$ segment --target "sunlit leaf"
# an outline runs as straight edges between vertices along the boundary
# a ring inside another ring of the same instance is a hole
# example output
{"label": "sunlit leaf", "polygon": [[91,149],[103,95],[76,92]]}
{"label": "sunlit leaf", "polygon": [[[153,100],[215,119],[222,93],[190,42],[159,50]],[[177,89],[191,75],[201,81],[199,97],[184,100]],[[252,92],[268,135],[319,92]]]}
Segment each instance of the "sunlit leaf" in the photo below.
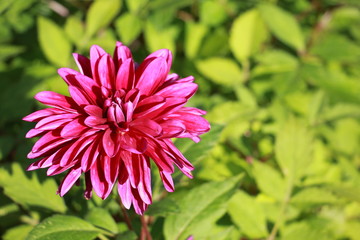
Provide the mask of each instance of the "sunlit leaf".
{"label": "sunlit leaf", "polygon": [[247,59],[259,50],[261,46],[267,38],[267,31],[263,22],[257,9],[252,9],[242,14],[234,20],[230,33],[230,46],[233,53],[237,59],[241,62]]}
{"label": "sunlit leaf", "polygon": [[111,215],[106,209],[102,208],[91,208],[85,217],[86,220],[96,226],[107,230],[113,233],[117,233],[118,231],[117,225],[115,221]]}
{"label": "sunlit leaf", "polygon": [[58,66],[62,67],[66,67],[69,63],[72,47],[66,36],[64,31],[57,25],[51,20],[43,17],[38,17],[38,38],[42,49],[45,55],[49,61]]}
{"label": "sunlit leaf", "polygon": [[261,238],[267,236],[268,232],[266,226],[266,220],[263,212],[259,203],[257,203],[255,199],[242,191],[238,191],[230,200],[228,206],[228,211],[233,221],[241,230],[245,235],[251,238]]}
{"label": "sunlit leaf", "polygon": [[261,4],[259,8],[262,17],[272,33],[280,40],[299,51],[303,51],[305,47],[305,41],[299,24],[293,15],[286,11],[274,5],[268,4]]}
{"label": "sunlit leaf", "polygon": [[36,226],[29,234],[26,240],[45,240],[49,239],[56,240],[69,239],[88,240],[92,240],[97,236],[99,232],[94,226],[87,222],[77,217],[64,215],[55,215],[46,219]]}
{"label": "sunlit leaf", "polygon": [[233,86],[240,83],[243,79],[242,78],[242,72],[240,68],[236,63],[236,62],[230,59],[224,58],[209,58],[209,59],[197,61],[196,66],[201,73],[215,82],[219,84],[229,86]]}
{"label": "sunlit leaf", "polygon": [[278,131],[275,150],[276,156],[277,161],[280,166],[285,177],[292,181],[296,181],[303,176],[309,163],[311,162],[312,158],[312,134],[301,121],[294,118],[290,118]]}
{"label": "sunlit leaf", "polygon": [[129,13],[125,13],[120,16],[115,22],[116,29],[121,38],[122,42],[125,44],[129,44],[137,38],[141,32],[142,28],[142,21],[136,15]]}
{"label": "sunlit leaf", "polygon": [[192,189],[184,194],[181,199],[177,198],[178,203],[181,211],[178,214],[169,216],[165,219],[164,230],[165,239],[169,240],[184,239],[191,235],[193,235],[195,239],[200,238],[208,233],[213,223],[226,212],[226,202],[231,196],[238,184],[240,179],[239,177],[235,177],[222,182],[212,182]]}
{"label": "sunlit leaf", "polygon": [[24,171],[18,163],[13,163],[10,171],[8,171],[3,168],[0,169],[0,186],[4,188],[5,194],[16,202],[22,205],[27,206],[36,206],[45,208],[57,212],[61,212],[61,213],[66,211],[66,207],[62,198],[56,195],[57,185],[53,179],[46,179],[44,182],[40,183],[36,175],[32,173],[32,178],[29,179],[24,173]]}
{"label": "sunlit leaf", "polygon": [[86,29],[85,33],[89,38],[93,36],[98,30],[108,25],[111,21],[117,14],[120,10],[122,5],[122,1],[120,0],[96,0],[91,4],[90,8],[87,13],[86,20]]}

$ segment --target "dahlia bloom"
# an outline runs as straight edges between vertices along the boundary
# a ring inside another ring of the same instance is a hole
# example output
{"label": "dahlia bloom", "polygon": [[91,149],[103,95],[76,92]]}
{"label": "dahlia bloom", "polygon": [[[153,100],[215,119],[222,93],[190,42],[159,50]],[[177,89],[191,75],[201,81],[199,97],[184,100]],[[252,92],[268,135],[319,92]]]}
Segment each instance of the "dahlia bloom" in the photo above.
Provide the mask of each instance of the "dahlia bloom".
{"label": "dahlia bloom", "polygon": [[189,138],[196,142],[200,140],[199,135],[209,131],[210,125],[201,115],[206,114],[201,109],[183,106],[196,91],[197,87],[192,76],[181,78],[175,73],[169,74],[173,56],[169,50],[163,49],[150,54],[140,65],[134,63],[130,50],[117,41],[113,57],[95,44],[90,50],[90,59],[75,53],[73,55],[80,72],[67,68],[58,69],[59,74],[69,86],[70,97],[49,91],[39,92],[34,98],[40,102],[51,107],[37,111],[23,118],[24,121],[37,122],[36,126],[27,133],[26,138],[40,137],[28,155],[30,159],[41,158],[29,166],[28,170],[48,168],[47,175],[51,176],[68,171],[57,191],[60,196],[65,195],[83,173],[86,187],[84,197],[88,199],[92,196],[92,190],[103,199],[107,198],[111,192],[115,182],[123,205],[129,210],[132,204],[137,214],[142,214],[152,201],[150,158],[156,165],[165,188],[169,192],[175,191],[171,175],[174,171],[174,164],[187,176],[191,178],[192,165],[173,144],[171,138]]}

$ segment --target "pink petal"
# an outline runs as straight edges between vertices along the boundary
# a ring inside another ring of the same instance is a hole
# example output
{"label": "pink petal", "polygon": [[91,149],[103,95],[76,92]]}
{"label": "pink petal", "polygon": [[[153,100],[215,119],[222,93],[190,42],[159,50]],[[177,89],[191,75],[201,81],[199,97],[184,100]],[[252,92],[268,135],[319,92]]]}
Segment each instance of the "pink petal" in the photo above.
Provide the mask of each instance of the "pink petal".
{"label": "pink petal", "polygon": [[197,84],[193,83],[176,83],[178,84],[173,84],[162,89],[155,94],[158,95],[165,97],[165,98],[170,97],[177,97],[184,98],[188,99],[193,96],[196,91],[198,87]]}
{"label": "pink petal", "polygon": [[81,134],[85,132],[88,128],[84,123],[84,120],[80,118],[76,118],[64,126],[60,134],[63,138],[72,138],[80,136]]}
{"label": "pink petal", "polygon": [[76,53],[73,53],[73,56],[77,65],[79,69],[82,74],[88,76],[88,77],[92,77],[90,61],[87,57],[81,55]]}
{"label": "pink petal", "polygon": [[101,85],[107,88],[111,89],[115,82],[114,83],[115,77],[115,68],[113,60],[110,56],[109,54],[104,54],[100,59],[99,63],[97,67],[97,71]]}
{"label": "pink petal", "polygon": [[25,137],[28,138],[37,137],[47,132],[44,130],[32,129],[28,131]]}
{"label": "pink petal", "polygon": [[116,69],[120,69],[118,68],[128,59],[132,59],[132,55],[130,49],[121,43],[122,42],[117,42],[116,45],[114,52],[114,57],[113,57]]}
{"label": "pink petal", "polygon": [[159,109],[165,105],[166,101],[166,99],[161,96],[154,95],[144,99],[139,102],[135,110],[134,115],[135,118],[140,118],[146,116],[155,111]]}
{"label": "pink petal", "polygon": [[37,93],[34,98],[40,102],[46,105],[47,105],[60,108],[68,111],[75,112],[74,107],[75,103],[70,97],[64,96],[55,92],[49,91],[43,91],[38,93]]}
{"label": "pink petal", "polygon": [[73,86],[69,86],[69,90],[70,94],[75,102],[80,106],[85,105],[90,105],[95,103],[91,99],[87,97],[85,92],[82,90],[78,88]]}
{"label": "pink petal", "polygon": [[158,57],[151,61],[150,63],[146,61],[143,62],[136,71],[135,75],[136,77],[136,83],[135,87],[139,89],[141,93],[141,94],[149,96],[150,95],[160,86],[163,84],[169,71],[168,70],[168,66],[165,58],[161,57]]}
{"label": "pink petal", "polygon": [[102,118],[103,112],[103,110],[99,107],[96,105],[89,105],[84,107],[85,112],[91,116],[96,116],[94,117]]}
{"label": "pink petal", "polygon": [[68,113],[65,111],[60,109],[50,108],[46,108],[48,109],[44,109],[36,111],[30,114],[23,118],[24,121],[32,122],[36,122],[44,118],[52,115]]}
{"label": "pink petal", "polygon": [[156,111],[149,112],[146,114],[141,117],[148,118],[149,118],[154,120],[163,118],[172,113],[176,111],[182,107],[187,101],[187,99],[183,98],[166,98],[166,101],[164,105],[160,108],[155,110]]}
{"label": "pink petal", "polygon": [[108,127],[103,125],[104,124],[107,122],[107,119],[93,116],[90,116],[85,119],[84,124],[90,127],[95,128],[101,129],[105,129]]}
{"label": "pink petal", "polygon": [[156,122],[149,119],[143,118],[138,118],[131,122],[129,126],[132,129],[140,132],[140,134],[144,134],[149,135],[155,137],[160,136],[162,133],[162,127]]}
{"label": "pink petal", "polygon": [[122,182],[119,181],[118,184],[118,192],[121,199],[122,203],[126,209],[129,209],[131,207],[132,199],[132,194],[130,182],[128,179],[126,181]]}
{"label": "pink petal", "polygon": [[143,138],[135,138],[131,136],[128,135],[130,134],[126,134],[122,136],[121,144],[121,148],[133,153],[137,154],[141,154],[145,152],[147,148],[147,141]]}
{"label": "pink petal", "polygon": [[180,121],[176,119],[170,119],[161,123],[160,125],[163,130],[163,134],[162,134],[161,138],[173,138],[178,136],[184,132],[186,128],[184,124]]}
{"label": "pink petal", "polygon": [[126,59],[122,64],[119,69],[116,76],[116,82],[115,86],[117,90],[124,89],[130,89],[133,87],[134,83],[134,63],[132,59],[130,58],[131,59]]}
{"label": "pink petal", "polygon": [[65,195],[79,178],[82,172],[80,167],[76,168],[73,168],[71,169],[63,180],[59,187],[59,191],[58,189],[59,194],[61,197]]}
{"label": "pink petal", "polygon": [[171,173],[164,171],[160,171],[160,175],[165,188],[168,192],[173,192],[175,190],[173,180],[171,176]]}
{"label": "pink petal", "polygon": [[87,148],[81,158],[81,168],[83,172],[87,172],[90,169],[97,159],[100,153],[99,146],[99,141],[100,143],[99,137],[93,141]]}
{"label": "pink petal", "polygon": [[145,58],[144,63],[147,60],[154,58],[160,58],[160,57],[165,59],[166,60],[167,68],[167,73],[170,72],[171,67],[172,63],[172,54],[170,50],[166,49],[161,49],[152,53],[147,57]]}
{"label": "pink petal", "polygon": [[92,102],[96,102],[98,100],[99,90],[100,86],[91,78],[87,76],[81,74],[76,71],[73,70],[68,68],[59,68],[58,73],[64,80],[69,86],[73,86],[78,88],[82,90],[87,99],[88,99]]}
{"label": "pink petal", "polygon": [[90,63],[92,72],[92,76],[95,81],[99,83],[98,80],[99,82],[97,71],[97,66],[100,58],[106,53],[102,48],[97,45],[93,45],[90,49]]}
{"label": "pink petal", "polygon": [[107,156],[112,157],[116,154],[119,148],[119,144],[116,142],[116,138],[115,134],[113,134],[111,129],[106,129],[106,130],[103,135],[102,142],[103,147]]}

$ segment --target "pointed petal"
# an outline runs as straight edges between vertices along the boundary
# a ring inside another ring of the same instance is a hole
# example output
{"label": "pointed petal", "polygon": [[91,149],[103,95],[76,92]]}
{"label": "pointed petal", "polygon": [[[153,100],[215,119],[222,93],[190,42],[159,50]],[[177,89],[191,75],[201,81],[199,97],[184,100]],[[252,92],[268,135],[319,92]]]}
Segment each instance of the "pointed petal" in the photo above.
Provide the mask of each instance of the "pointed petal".
{"label": "pointed petal", "polygon": [[123,89],[127,89],[128,90],[132,88],[134,84],[134,76],[135,78],[134,71],[134,63],[132,59],[131,58],[126,60],[125,60],[120,67],[117,73],[116,78],[116,84],[115,86],[117,90]]}
{"label": "pointed petal", "polygon": [[81,174],[81,168],[79,167],[77,168],[72,168],[65,177],[59,187],[59,191],[58,189],[59,194],[61,197],[65,195],[79,178]]}
{"label": "pointed petal", "polygon": [[149,64],[149,61],[144,61],[139,67],[136,71],[135,75],[136,77],[136,83],[135,87],[139,89],[142,95],[146,95],[148,96],[150,95],[157,90],[157,88],[163,84],[169,71],[168,70],[168,66],[166,62],[166,59],[162,57],[160,57],[153,59]]}
{"label": "pointed petal", "polygon": [[46,105],[47,105],[60,108],[61,109],[68,110],[66,111],[76,112],[75,108],[74,110],[75,103],[71,98],[51,91],[44,91],[37,93],[34,98],[40,102]]}
{"label": "pointed petal", "polygon": [[82,55],[75,53],[73,53],[73,56],[77,65],[79,69],[82,74],[88,76],[88,77],[92,77],[90,61],[88,58]]}

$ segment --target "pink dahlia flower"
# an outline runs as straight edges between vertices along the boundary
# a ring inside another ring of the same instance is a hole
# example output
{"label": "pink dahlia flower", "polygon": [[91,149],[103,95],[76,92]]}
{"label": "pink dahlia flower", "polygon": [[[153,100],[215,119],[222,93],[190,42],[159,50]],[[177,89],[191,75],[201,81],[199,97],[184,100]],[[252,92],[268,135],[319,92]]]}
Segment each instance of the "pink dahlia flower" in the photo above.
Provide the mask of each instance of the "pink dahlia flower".
{"label": "pink dahlia flower", "polygon": [[90,59],[78,54],[73,54],[80,72],[67,68],[58,69],[59,74],[69,86],[70,97],[53,92],[46,91],[36,94],[35,99],[51,108],[40,110],[24,117],[24,121],[37,122],[36,126],[27,133],[26,138],[41,136],[28,155],[30,159],[41,158],[29,166],[28,170],[48,168],[47,175],[51,176],[68,171],[58,190],[58,194],[63,197],[84,172],[86,188],[84,195],[89,200],[93,191],[103,199],[108,198],[116,181],[119,195],[124,206],[129,209],[132,204],[137,214],[142,214],[152,201],[150,158],[157,166],[165,188],[169,192],[175,191],[171,175],[174,171],[174,164],[187,176],[191,178],[192,165],[173,144],[171,138],[190,138],[196,142],[200,140],[198,136],[210,130],[209,124],[202,116],[205,112],[199,109],[183,106],[196,91],[197,87],[192,76],[180,79],[177,74],[169,74],[172,61],[171,51],[164,49],[152,53],[138,66],[134,63],[130,50],[119,42],[117,42],[113,57],[97,45],[91,47]]}

